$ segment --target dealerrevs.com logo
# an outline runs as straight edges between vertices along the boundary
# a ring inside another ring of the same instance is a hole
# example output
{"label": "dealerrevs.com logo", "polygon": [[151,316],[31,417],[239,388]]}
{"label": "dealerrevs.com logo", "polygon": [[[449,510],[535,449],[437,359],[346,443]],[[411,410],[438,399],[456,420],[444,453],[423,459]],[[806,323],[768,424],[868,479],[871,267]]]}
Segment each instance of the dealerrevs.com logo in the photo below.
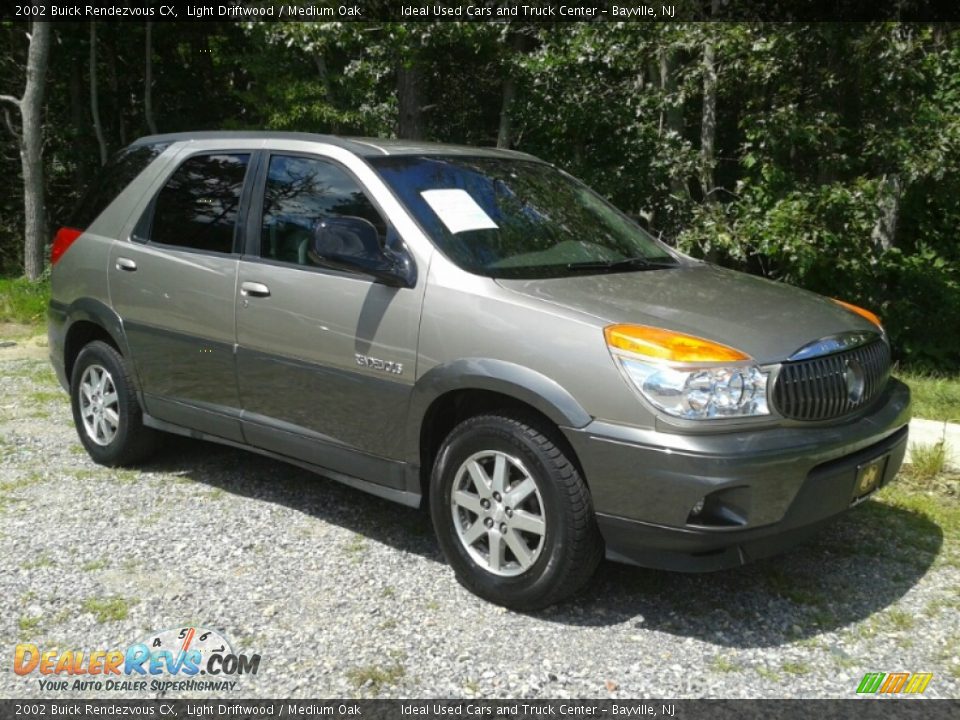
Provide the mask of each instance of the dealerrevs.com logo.
{"label": "dealerrevs.com logo", "polygon": [[33,643],[17,644],[14,655],[14,673],[23,676],[41,675],[37,680],[41,690],[48,691],[204,691],[231,691],[238,685],[235,676],[256,675],[262,657],[258,654],[237,654],[224,636],[217,631],[194,627],[185,627],[154,633],[124,649],[96,650],[43,650]]}

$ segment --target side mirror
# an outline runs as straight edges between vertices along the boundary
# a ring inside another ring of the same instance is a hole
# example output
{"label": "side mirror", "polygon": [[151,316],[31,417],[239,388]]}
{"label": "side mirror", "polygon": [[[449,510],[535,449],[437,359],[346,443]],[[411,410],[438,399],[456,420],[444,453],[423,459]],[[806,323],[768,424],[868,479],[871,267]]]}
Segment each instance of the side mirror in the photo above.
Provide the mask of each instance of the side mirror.
{"label": "side mirror", "polygon": [[396,287],[411,287],[416,283],[412,262],[407,253],[390,248],[396,243],[387,242],[387,247],[381,248],[378,231],[370,221],[359,217],[344,216],[323,218],[315,223],[308,255],[315,264],[349,272],[357,272],[371,276],[381,283]]}

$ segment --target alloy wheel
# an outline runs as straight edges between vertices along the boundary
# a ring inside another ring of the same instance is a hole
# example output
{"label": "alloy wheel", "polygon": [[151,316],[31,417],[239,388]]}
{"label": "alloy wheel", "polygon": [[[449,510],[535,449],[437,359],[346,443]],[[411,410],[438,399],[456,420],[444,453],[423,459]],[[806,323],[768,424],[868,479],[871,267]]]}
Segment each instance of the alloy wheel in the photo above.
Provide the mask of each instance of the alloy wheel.
{"label": "alloy wheel", "polygon": [[540,555],[544,545],[546,526],[543,502],[537,483],[518,458],[500,451],[483,451],[472,455],[463,462],[457,471],[451,495],[451,509],[457,537],[475,562],[494,575],[507,577],[520,575],[532,567]]}

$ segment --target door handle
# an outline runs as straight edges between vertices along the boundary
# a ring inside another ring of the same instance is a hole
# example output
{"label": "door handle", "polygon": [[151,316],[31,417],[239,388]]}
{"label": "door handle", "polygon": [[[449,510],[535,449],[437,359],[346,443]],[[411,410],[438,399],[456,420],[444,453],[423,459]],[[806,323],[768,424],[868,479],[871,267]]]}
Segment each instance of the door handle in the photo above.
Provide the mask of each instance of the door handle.
{"label": "door handle", "polygon": [[240,291],[242,296],[259,297],[266,297],[270,296],[270,290],[266,285],[258,282],[251,282],[247,281],[241,283],[241,289]]}
{"label": "door handle", "polygon": [[116,261],[116,269],[124,271],[132,272],[137,270],[137,265],[135,261],[131,259],[123,257],[118,257]]}

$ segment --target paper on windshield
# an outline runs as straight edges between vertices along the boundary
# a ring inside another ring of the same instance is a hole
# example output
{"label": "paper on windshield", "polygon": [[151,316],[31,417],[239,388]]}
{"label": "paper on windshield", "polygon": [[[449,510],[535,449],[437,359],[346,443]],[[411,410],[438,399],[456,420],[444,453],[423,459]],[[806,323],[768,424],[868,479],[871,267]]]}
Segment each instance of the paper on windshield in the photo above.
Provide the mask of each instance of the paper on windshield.
{"label": "paper on windshield", "polygon": [[436,189],[422,191],[421,195],[451,233],[458,233],[471,230],[492,229],[498,229],[497,224],[488,216],[480,205],[465,191],[461,189]]}

